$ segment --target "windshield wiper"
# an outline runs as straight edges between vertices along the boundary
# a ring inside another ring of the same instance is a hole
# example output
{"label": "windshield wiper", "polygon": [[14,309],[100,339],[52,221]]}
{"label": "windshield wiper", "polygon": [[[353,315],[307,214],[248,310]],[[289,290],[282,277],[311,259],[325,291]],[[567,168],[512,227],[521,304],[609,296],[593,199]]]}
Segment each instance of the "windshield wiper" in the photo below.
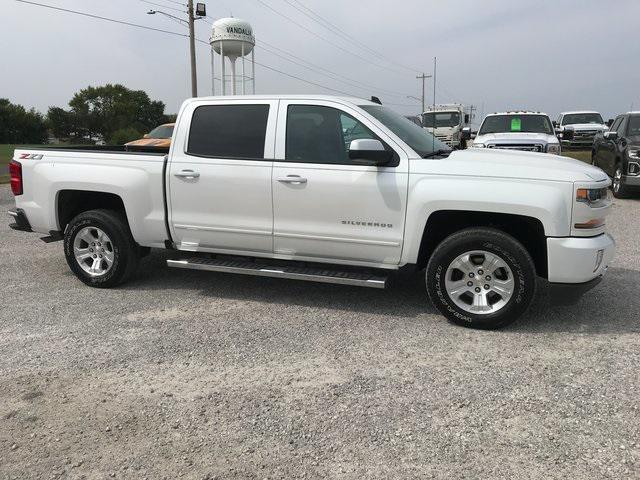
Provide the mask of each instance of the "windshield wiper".
{"label": "windshield wiper", "polygon": [[452,151],[452,150],[439,149],[432,152],[422,155],[422,159],[435,157],[437,156],[441,156],[444,158],[448,157]]}

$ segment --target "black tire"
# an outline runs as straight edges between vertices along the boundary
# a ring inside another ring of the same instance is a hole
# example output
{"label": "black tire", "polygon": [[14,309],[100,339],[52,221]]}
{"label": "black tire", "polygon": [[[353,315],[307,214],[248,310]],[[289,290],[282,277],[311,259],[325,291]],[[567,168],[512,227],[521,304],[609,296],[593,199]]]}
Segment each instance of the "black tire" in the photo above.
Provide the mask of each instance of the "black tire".
{"label": "black tire", "polygon": [[[65,231],[64,238],[64,252],[69,267],[80,280],[87,285],[98,288],[110,288],[126,282],[137,270],[140,258],[140,248],[134,240],[129,229],[125,216],[116,211],[101,209],[82,212],[71,220]],[[95,227],[101,229],[109,237],[113,255],[113,262],[107,272],[97,276],[93,276],[86,272],[80,265],[74,254],[74,242],[78,234],[86,227]]]}
{"label": "black tire", "polygon": [[[434,306],[451,322],[465,327],[481,329],[494,329],[503,327],[515,321],[526,311],[535,296],[536,286],[536,272],[532,258],[522,244],[511,236],[499,230],[492,228],[479,227],[466,229],[452,234],[439,244],[429,260],[426,271],[426,284],[429,297]],[[450,265],[459,256],[471,251],[485,251],[497,256],[508,265],[513,275],[514,287],[510,299],[496,312],[479,314],[469,312],[456,305],[445,288],[445,278]]]}
{"label": "black tire", "polygon": [[612,180],[612,193],[615,198],[624,199],[629,197],[629,192],[627,187],[620,181],[616,186],[616,178],[619,174],[621,176],[623,172],[621,163],[617,162],[615,166],[614,172],[614,176]]}

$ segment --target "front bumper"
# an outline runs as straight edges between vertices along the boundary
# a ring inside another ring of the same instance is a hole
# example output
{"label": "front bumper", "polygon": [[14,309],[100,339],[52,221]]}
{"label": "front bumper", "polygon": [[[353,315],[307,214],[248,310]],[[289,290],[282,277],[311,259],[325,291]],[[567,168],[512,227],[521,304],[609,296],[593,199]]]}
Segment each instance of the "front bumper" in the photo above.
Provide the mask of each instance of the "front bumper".
{"label": "front bumper", "polygon": [[621,180],[623,185],[634,188],[640,188],[640,175],[623,175]]}
{"label": "front bumper", "polygon": [[615,253],[615,241],[609,234],[605,233],[594,237],[577,237],[547,238],[548,266],[548,279],[550,283],[573,284],[583,284],[594,280],[604,275]]}
{"label": "front bumper", "polygon": [[14,223],[10,223],[9,227],[15,230],[29,232],[33,231],[24,211],[18,208],[18,209],[8,211],[7,213],[14,219]]}

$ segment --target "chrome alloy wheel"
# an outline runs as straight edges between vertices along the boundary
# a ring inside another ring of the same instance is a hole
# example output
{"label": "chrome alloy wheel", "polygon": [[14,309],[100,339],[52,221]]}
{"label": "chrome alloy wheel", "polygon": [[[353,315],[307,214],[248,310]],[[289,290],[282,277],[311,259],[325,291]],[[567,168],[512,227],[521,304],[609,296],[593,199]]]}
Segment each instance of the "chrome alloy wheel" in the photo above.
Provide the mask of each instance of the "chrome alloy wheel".
{"label": "chrome alloy wheel", "polygon": [[447,269],[445,280],[445,287],[449,296],[456,306],[468,313],[477,314],[488,314],[497,312],[507,304],[512,296],[515,288],[515,283],[512,271],[506,262],[496,254],[485,251],[479,250],[466,252],[454,259]]}
{"label": "chrome alloy wheel", "polygon": [[105,232],[96,227],[86,227],[79,231],[74,240],[73,248],[75,259],[83,270],[91,276],[100,276],[106,274],[111,268],[113,264],[115,255],[113,245],[110,239]]}
{"label": "chrome alloy wheel", "polygon": [[613,180],[613,184],[612,187],[614,192],[618,193],[620,189],[622,178],[622,171],[621,167],[618,167],[615,172]]}

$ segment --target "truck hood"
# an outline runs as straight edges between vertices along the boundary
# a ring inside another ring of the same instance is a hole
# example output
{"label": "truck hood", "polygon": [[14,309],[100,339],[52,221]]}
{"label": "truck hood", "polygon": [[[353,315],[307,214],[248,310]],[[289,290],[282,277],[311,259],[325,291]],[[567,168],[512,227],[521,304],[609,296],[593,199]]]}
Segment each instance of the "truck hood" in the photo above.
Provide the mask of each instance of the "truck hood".
{"label": "truck hood", "polygon": [[587,181],[606,181],[609,177],[600,169],[574,159],[550,154],[501,150],[468,149],[453,152],[445,159],[430,159],[412,160],[411,165],[411,173],[472,176],[479,177],[496,177],[520,179],[562,181],[566,182]]}
{"label": "truck hood", "polygon": [[594,130],[605,131],[609,129],[606,125],[598,124],[588,123],[586,124],[572,124],[564,126],[564,128],[574,129],[574,131],[585,131]]}
{"label": "truck hood", "polygon": [[519,143],[526,142],[547,144],[552,143],[558,143],[557,137],[554,135],[549,135],[542,133],[516,132],[506,132],[502,133],[495,133],[478,136],[475,138],[474,143],[493,143],[497,142],[504,143]]}

